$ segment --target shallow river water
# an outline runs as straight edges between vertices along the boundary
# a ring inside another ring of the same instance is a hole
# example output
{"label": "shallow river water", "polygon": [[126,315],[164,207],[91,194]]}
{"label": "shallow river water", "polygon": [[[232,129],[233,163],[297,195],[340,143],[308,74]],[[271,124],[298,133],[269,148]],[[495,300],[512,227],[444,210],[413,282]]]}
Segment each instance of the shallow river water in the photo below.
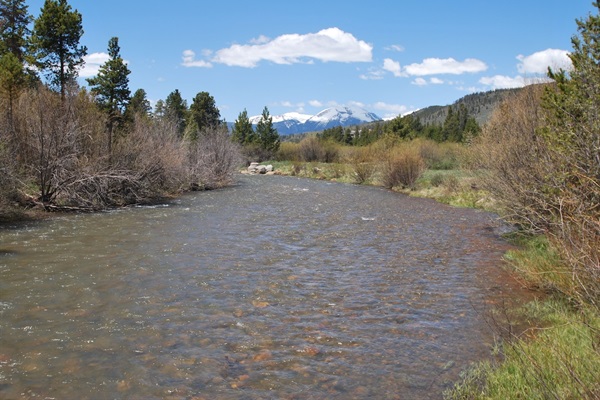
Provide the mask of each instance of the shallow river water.
{"label": "shallow river water", "polygon": [[494,338],[486,317],[488,307],[527,295],[502,269],[501,256],[509,246],[499,238],[493,216],[476,210],[451,208],[428,200],[410,198],[383,189],[285,177],[245,176],[233,187],[222,190],[192,194],[165,205],[127,209],[90,215],[71,215],[0,229],[0,399],[438,399],[469,363],[489,357]]}

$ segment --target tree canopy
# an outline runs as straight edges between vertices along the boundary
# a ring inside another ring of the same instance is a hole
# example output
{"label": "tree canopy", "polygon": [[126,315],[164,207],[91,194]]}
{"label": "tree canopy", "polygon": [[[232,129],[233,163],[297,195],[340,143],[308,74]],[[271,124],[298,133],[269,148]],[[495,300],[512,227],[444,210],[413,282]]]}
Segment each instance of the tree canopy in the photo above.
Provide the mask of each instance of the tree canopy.
{"label": "tree canopy", "polygon": [[80,40],[84,32],[82,25],[82,16],[77,10],[73,11],[66,0],[46,0],[39,16],[35,21],[32,37],[32,44],[37,65],[47,75],[50,85],[59,90],[62,98],[64,98],[67,85],[78,76],[78,70],[85,63],[83,58],[87,53],[87,48],[80,45]]}
{"label": "tree canopy", "polygon": [[18,60],[22,64],[26,61],[26,57],[29,49],[29,43],[31,31],[28,26],[33,21],[33,17],[28,12],[28,7],[23,0],[0,0],[0,56],[11,52]]}
{"label": "tree canopy", "polygon": [[247,144],[251,143],[256,142],[256,135],[253,128],[245,108],[244,111],[239,114],[238,118],[234,123],[232,135],[232,140],[240,144]]}
{"label": "tree canopy", "polygon": [[[164,117],[172,120],[176,124],[178,136],[182,137],[185,130],[185,127],[188,110],[187,103],[182,97],[178,89],[176,89],[169,94],[165,100],[163,110]],[[157,115],[159,110],[159,103],[157,103]]]}
{"label": "tree canopy", "polygon": [[274,152],[278,150],[280,146],[280,138],[276,128],[273,125],[272,118],[267,107],[265,106],[262,113],[261,118],[257,125],[256,131],[257,137],[258,142],[263,149],[269,151]]}
{"label": "tree canopy", "polygon": [[90,86],[90,90],[100,108],[107,113],[108,117],[107,126],[109,138],[108,139],[108,153],[111,154],[112,142],[112,135],[115,125],[119,124],[123,118],[123,113],[130,99],[129,80],[128,76],[130,72],[126,64],[120,54],[120,49],[117,36],[109,39],[108,49],[109,59],[101,66],[98,75],[87,80]]}
{"label": "tree canopy", "polygon": [[221,123],[220,111],[216,106],[215,100],[208,92],[202,91],[195,96],[190,107],[189,113],[190,121],[194,123],[199,132],[212,128],[217,128]]}

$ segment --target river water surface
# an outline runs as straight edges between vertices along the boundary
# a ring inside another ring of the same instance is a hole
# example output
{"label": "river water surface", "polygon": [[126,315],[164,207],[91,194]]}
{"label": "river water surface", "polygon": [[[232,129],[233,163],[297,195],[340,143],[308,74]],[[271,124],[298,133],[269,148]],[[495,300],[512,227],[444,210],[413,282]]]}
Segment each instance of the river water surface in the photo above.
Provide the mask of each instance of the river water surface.
{"label": "river water surface", "polygon": [[471,362],[489,357],[494,338],[486,319],[486,307],[526,295],[503,271],[501,257],[508,247],[495,231],[493,215],[478,211],[452,208],[427,200],[411,198],[382,189],[284,177],[244,177],[232,188],[187,195],[169,204],[88,215],[70,215],[0,230],[0,398],[8,399],[436,399]]}

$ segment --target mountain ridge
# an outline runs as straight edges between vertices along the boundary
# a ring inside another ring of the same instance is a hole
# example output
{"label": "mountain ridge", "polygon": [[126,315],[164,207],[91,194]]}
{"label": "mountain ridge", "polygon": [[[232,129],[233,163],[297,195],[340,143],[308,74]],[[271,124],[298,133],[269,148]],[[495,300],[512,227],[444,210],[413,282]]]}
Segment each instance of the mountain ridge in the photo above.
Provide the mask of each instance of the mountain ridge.
{"label": "mountain ridge", "polygon": [[[281,136],[317,131],[339,126],[345,127],[365,124],[383,120],[378,115],[363,108],[355,106],[348,106],[342,105],[327,108],[314,115],[311,115],[293,112],[272,116],[273,125]],[[258,115],[249,118],[250,122],[256,127],[262,116]]]}

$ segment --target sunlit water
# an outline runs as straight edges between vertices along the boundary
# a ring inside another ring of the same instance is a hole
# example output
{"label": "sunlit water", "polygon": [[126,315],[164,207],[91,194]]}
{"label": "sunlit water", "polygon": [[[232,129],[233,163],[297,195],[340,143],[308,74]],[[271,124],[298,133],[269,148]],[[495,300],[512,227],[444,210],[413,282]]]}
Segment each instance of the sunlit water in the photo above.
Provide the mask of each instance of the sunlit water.
{"label": "sunlit water", "polygon": [[499,238],[492,215],[478,211],[452,208],[428,200],[414,199],[381,189],[290,178],[289,177],[244,177],[232,188],[188,195],[170,204],[89,215],[70,215],[0,230],[0,399],[38,398],[43,399],[400,399],[438,398],[470,363],[488,357],[495,338],[486,318],[486,306],[521,297],[523,291],[503,272],[501,256],[508,246]]}

